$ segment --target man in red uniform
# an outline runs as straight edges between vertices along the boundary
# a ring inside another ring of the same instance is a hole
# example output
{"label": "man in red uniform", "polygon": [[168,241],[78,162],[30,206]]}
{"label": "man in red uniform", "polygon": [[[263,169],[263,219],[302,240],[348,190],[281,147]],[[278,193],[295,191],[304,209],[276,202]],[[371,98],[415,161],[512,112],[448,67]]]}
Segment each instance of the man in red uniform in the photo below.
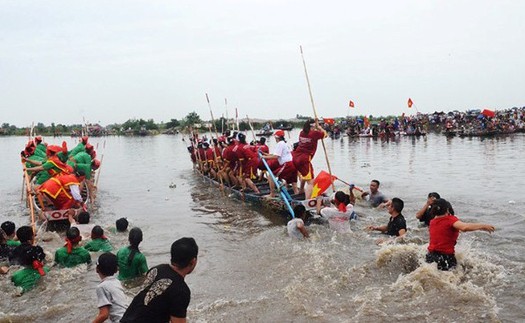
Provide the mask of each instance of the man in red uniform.
{"label": "man in red uniform", "polygon": [[80,191],[80,184],[85,178],[85,174],[80,169],[73,174],[62,174],[54,177],[46,181],[38,188],[37,192],[47,197],[53,204],[56,210],[61,210],[73,208],[77,208],[83,205],[83,200]]}
{"label": "man in red uniform", "polygon": [[[301,181],[300,190],[305,192],[305,199],[309,199],[312,192],[312,183],[314,176],[314,171],[311,162],[316,152],[318,140],[324,139],[327,135],[326,131],[321,127],[317,121],[309,120],[305,122],[302,130],[299,135],[299,143],[296,149],[293,153],[293,161],[296,168],[299,173],[300,181]],[[308,184],[305,189],[305,183]]]}
{"label": "man in red uniform", "polygon": [[246,136],[240,132],[238,135],[239,142],[236,148],[236,154],[239,160],[241,165],[241,169],[239,173],[239,180],[244,184],[243,187],[247,186],[251,189],[256,193],[260,193],[260,192],[253,182],[252,179],[256,178],[258,162],[259,162],[257,154],[254,150],[254,146],[251,146],[246,143]]}
{"label": "man in red uniform", "polygon": [[235,142],[233,138],[229,137],[227,140],[227,147],[224,148],[222,152],[222,157],[224,164],[222,169],[228,179],[231,186],[238,185],[238,181],[234,173],[235,168],[237,159],[235,152],[233,151],[235,147]]}

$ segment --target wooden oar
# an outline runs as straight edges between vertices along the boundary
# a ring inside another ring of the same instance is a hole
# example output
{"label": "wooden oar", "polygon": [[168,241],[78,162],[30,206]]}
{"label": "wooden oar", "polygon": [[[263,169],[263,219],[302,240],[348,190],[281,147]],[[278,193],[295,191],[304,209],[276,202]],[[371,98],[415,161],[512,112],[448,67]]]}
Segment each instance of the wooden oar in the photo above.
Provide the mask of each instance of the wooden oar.
{"label": "wooden oar", "polygon": [[23,170],[27,192],[26,192],[28,204],[29,204],[31,219],[31,224],[34,236],[36,233],[36,228],[34,212],[34,207],[32,199],[31,188],[31,187],[25,164],[22,160]]}
{"label": "wooden oar", "polygon": [[215,121],[212,110],[209,98],[207,92],[206,94],[206,98],[210,112],[211,117],[212,121],[213,128],[215,132],[217,140],[218,140],[219,136],[218,135],[217,129],[215,123]]}
{"label": "wooden oar", "polygon": [[248,116],[249,115],[246,115],[247,121],[251,130],[252,136],[254,141],[255,139],[256,141],[256,138],[253,127]]}
{"label": "wooden oar", "polygon": [[[219,167],[218,162],[220,161],[222,166],[224,163],[222,159],[222,155],[217,155],[216,151],[216,147],[215,142],[213,146],[213,151],[215,160],[215,164],[217,171],[217,175],[219,178],[221,191],[223,191],[224,187],[223,179],[221,175],[220,173],[219,175]],[[218,143],[219,138],[216,125],[211,106],[209,98],[207,93],[206,92],[206,97],[212,121],[213,127],[215,131],[217,142]],[[210,132],[211,134],[211,130],[210,128]]]}
{"label": "wooden oar", "polygon": [[104,140],[103,146],[103,150],[100,161],[100,165],[97,171],[97,177],[95,183],[95,187],[99,186],[98,185],[99,177],[100,177],[100,173],[104,156],[105,151],[105,147],[106,141]]}
{"label": "wooden oar", "polygon": [[[302,48],[302,46],[300,46],[300,51],[304,68],[310,98],[314,114],[316,126],[319,127],[318,116],[316,110],[310,83],[306,65]],[[324,138],[321,139],[322,144],[328,169],[330,176],[332,176],[332,173],[330,163],[328,158],[324,141]],[[335,187],[332,180],[332,189],[334,193],[335,191]]]}

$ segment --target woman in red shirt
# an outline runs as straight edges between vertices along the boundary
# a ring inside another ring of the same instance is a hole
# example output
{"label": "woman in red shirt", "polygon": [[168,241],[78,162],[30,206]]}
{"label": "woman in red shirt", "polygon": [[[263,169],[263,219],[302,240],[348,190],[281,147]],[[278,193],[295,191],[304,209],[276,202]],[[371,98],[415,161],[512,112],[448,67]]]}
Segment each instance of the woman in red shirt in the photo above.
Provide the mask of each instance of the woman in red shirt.
{"label": "woman in red shirt", "polygon": [[456,266],[457,262],[455,255],[455,247],[460,230],[464,232],[482,230],[490,233],[494,231],[495,227],[489,224],[475,223],[465,223],[461,221],[455,216],[450,213],[451,207],[450,203],[444,199],[438,199],[434,201],[431,210],[431,214],[435,217],[430,221],[429,230],[429,240],[428,253],[425,260],[429,263],[436,262],[439,269],[445,271]]}

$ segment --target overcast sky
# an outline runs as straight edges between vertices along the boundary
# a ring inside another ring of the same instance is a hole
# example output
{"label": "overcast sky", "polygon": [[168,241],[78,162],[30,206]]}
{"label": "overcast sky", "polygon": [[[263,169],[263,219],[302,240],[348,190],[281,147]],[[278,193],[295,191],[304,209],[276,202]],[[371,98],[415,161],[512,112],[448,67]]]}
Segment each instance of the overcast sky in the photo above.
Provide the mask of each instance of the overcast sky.
{"label": "overcast sky", "polygon": [[[385,115],[416,112],[407,108],[407,99],[411,98],[420,112],[477,108],[501,109],[525,105],[525,1],[424,1],[345,1],[267,0],[207,1],[35,1],[0,1],[0,121],[24,127],[34,122],[73,124],[87,120],[104,124],[121,123],[131,118],[153,119],[157,122],[181,119],[194,110],[205,120],[211,117],[204,93],[209,94],[215,118],[238,111],[240,117],[263,118],[293,118],[296,114],[313,115],[299,48],[302,44],[318,115],[328,117],[362,114]],[[355,101],[356,109],[348,109],[349,100]]]}

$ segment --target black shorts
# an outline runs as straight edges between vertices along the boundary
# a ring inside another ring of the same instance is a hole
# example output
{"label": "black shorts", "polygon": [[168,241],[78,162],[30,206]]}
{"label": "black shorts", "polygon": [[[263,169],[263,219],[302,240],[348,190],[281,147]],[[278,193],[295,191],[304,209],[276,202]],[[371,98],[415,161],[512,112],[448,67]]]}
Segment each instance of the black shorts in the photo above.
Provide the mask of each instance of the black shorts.
{"label": "black shorts", "polygon": [[457,265],[457,261],[455,257],[455,255],[444,254],[437,252],[429,252],[426,256],[426,262],[429,263],[436,262],[439,270],[447,271]]}

